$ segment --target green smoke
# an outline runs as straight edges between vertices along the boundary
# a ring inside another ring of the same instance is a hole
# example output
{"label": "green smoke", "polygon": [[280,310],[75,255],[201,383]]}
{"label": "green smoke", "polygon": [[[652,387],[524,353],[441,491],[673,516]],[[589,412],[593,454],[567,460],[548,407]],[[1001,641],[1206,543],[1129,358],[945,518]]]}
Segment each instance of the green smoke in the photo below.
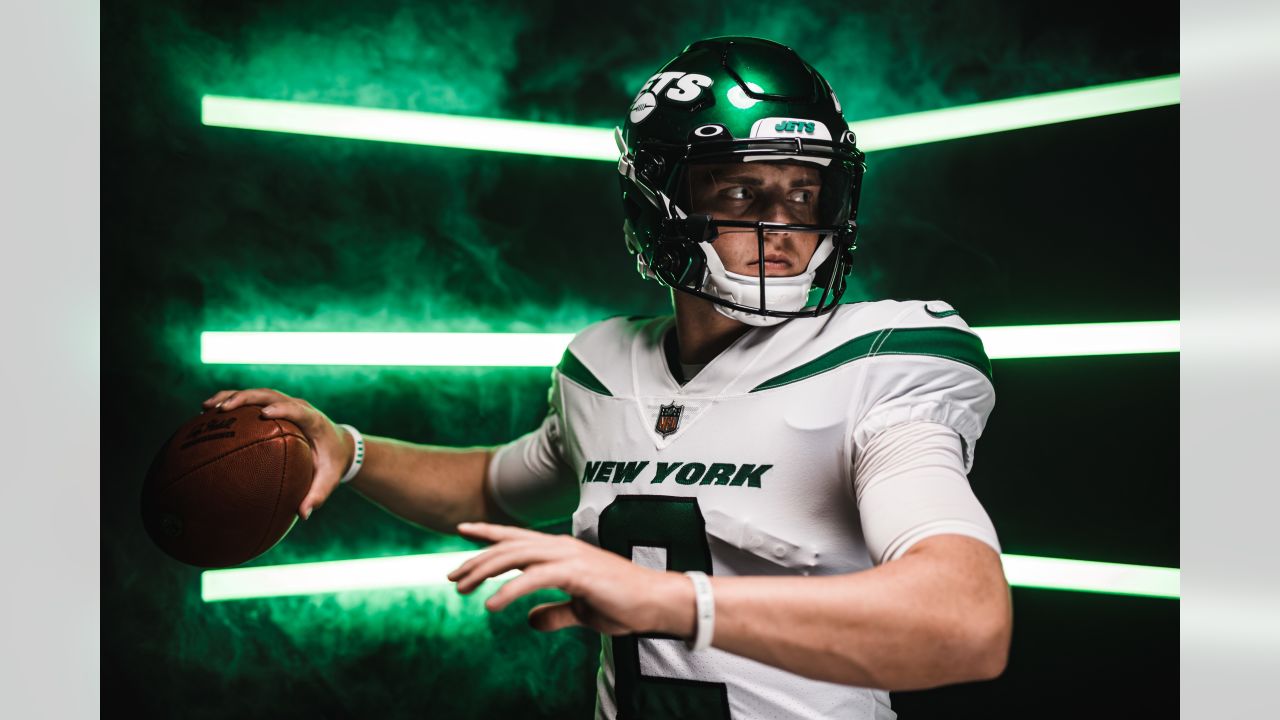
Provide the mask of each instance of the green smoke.
{"label": "green smoke", "polygon": [[[447,588],[206,604],[199,600],[198,570],[176,565],[148,543],[138,519],[137,495],[151,452],[218,388],[268,386],[306,398],[334,418],[370,433],[426,443],[465,445],[500,443],[532,428],[545,410],[546,370],[224,367],[198,363],[201,330],[572,331],[612,314],[665,313],[670,302],[656,285],[640,281],[622,246],[615,171],[606,164],[217,129],[199,125],[199,96],[208,93],[607,126],[617,124],[639,85],[685,45],[703,36],[755,34],[792,45],[830,79],[856,131],[856,120],[1133,77],[1127,60],[1099,64],[1088,37],[1020,35],[1021,6],[995,3],[645,3],[619,7],[603,3],[274,2],[126,2],[104,16],[103,278],[105,345],[103,440],[115,453],[103,466],[104,704],[143,715],[249,717],[280,713],[329,717],[583,717],[592,709],[596,640],[586,632],[537,633],[524,627],[524,611],[553,594],[524,599],[497,616]],[[946,152],[896,151],[872,156],[852,298],[878,296],[886,269],[866,252],[891,241],[914,249],[913,266],[955,266],[950,249],[981,269],[989,263],[979,250],[912,214],[911,205],[947,193]],[[474,546],[410,526],[349,492],[341,492],[256,565],[453,550]],[[884,182],[895,166],[910,166],[909,181]]]}

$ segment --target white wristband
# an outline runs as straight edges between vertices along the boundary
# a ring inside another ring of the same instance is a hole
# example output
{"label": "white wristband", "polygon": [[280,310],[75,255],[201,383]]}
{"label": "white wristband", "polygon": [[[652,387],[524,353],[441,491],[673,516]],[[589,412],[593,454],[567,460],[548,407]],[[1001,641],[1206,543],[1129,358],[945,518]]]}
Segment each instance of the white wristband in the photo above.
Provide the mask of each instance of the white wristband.
{"label": "white wristband", "polygon": [[696,614],[695,621],[695,640],[691,643],[686,640],[686,644],[692,651],[702,650],[710,647],[713,634],[715,617],[711,583],[706,574],[700,571],[688,571],[684,573],[692,580],[695,591]]}
{"label": "white wristband", "polygon": [[352,461],[346,473],[340,480],[340,484],[345,484],[355,477],[362,465],[364,456],[364,441],[362,435],[353,426],[346,424],[338,425],[345,430],[351,435],[355,442],[355,448]]}

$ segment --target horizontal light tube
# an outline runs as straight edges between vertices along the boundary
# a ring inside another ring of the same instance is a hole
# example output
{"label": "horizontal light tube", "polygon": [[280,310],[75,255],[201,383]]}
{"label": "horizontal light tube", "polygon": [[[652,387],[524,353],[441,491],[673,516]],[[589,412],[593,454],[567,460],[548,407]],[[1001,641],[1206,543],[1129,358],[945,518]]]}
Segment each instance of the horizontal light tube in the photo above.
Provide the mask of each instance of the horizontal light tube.
{"label": "horizontal light tube", "polygon": [[[447,574],[481,550],[377,558],[212,570],[201,573],[201,595],[205,602],[239,599],[408,588],[448,583]],[[517,575],[519,571],[510,571],[495,578],[505,580]]]}
{"label": "horizontal light tube", "polygon": [[371,365],[404,366],[500,366],[549,367],[557,365],[573,334],[566,333],[308,332],[201,332],[201,360],[209,364]]}
{"label": "horizontal light tube", "polygon": [[206,95],[202,99],[202,120],[204,125],[352,139],[405,143],[431,146],[572,158],[617,161],[617,153],[611,130],[580,126],[421,112],[299,102]]}
{"label": "horizontal light tube", "polygon": [[[201,597],[206,602],[354,591],[370,591],[449,584],[447,574],[481,550],[380,558],[213,570],[201,574]],[[1003,554],[1002,559],[1009,585],[1020,587],[1175,598],[1180,597],[1180,569]],[[509,571],[493,579],[506,580],[516,576],[519,571]]]}
{"label": "horizontal light tube", "polygon": [[[558,363],[573,333],[434,333],[394,332],[225,332],[207,331],[201,333],[201,361],[207,364],[357,365],[390,366],[474,366],[551,367]],[[1156,322],[1102,323],[974,328],[992,359],[1179,352],[1179,321]]]}
{"label": "horizontal light tube", "polygon": [[[210,126],[422,145],[615,162],[618,157],[611,129],[422,112],[212,95],[204,95],[201,99],[203,124]],[[1170,75],[874,119],[856,120],[852,124],[863,150],[873,151],[961,138],[1171,105],[1180,104],[1180,76]]]}
{"label": "horizontal light tube", "polygon": [[859,146],[868,151],[888,149],[962,138],[1180,104],[1180,76],[1170,75],[974,104],[875,119],[856,121],[850,124],[859,139]]}
{"label": "horizontal light tube", "polygon": [[973,328],[982,339],[985,350],[991,359],[1009,359],[1180,352],[1180,321],[1156,321],[1151,322],[1086,323],[1021,326],[1006,326]]}
{"label": "horizontal light tube", "polygon": [[1018,587],[1145,596],[1176,599],[1180,597],[1180,569],[1174,568],[1015,555],[1001,555],[1005,573],[1010,585]]}

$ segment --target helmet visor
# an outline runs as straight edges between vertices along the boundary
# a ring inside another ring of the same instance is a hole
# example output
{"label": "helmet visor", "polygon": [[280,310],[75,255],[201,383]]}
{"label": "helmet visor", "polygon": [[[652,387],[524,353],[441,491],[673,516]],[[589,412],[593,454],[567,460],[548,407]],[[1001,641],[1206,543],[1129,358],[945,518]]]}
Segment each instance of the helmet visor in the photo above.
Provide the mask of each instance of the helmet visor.
{"label": "helmet visor", "polygon": [[839,163],[820,164],[790,158],[750,161],[705,161],[690,163],[683,174],[682,203],[693,214],[710,216],[712,243],[728,270],[742,274],[793,275],[805,272],[821,240],[846,228],[849,220],[853,178]]}
{"label": "helmet visor", "polygon": [[[744,158],[736,157],[691,161],[677,174],[680,185],[674,196],[688,212],[710,216],[715,220],[730,223],[754,224],[759,222],[810,226],[832,230],[849,222],[858,176],[846,163],[828,161],[827,165],[786,156]],[[722,231],[735,225],[724,225]]]}

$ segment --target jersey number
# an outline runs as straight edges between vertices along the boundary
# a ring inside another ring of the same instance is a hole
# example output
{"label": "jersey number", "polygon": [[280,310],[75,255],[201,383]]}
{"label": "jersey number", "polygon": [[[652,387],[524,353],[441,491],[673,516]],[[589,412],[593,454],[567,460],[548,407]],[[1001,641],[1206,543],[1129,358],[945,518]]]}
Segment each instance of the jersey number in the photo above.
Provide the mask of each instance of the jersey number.
{"label": "jersey number", "polygon": [[[711,575],[712,567],[703,518],[695,498],[641,495],[621,495],[605,508],[598,521],[598,534],[601,547],[632,560],[632,549],[637,546],[664,547],[667,552],[667,570],[680,572],[699,570]],[[644,675],[640,671],[639,638],[674,638],[664,634],[633,634],[612,637],[618,720],[684,718],[730,718],[726,684]]]}

